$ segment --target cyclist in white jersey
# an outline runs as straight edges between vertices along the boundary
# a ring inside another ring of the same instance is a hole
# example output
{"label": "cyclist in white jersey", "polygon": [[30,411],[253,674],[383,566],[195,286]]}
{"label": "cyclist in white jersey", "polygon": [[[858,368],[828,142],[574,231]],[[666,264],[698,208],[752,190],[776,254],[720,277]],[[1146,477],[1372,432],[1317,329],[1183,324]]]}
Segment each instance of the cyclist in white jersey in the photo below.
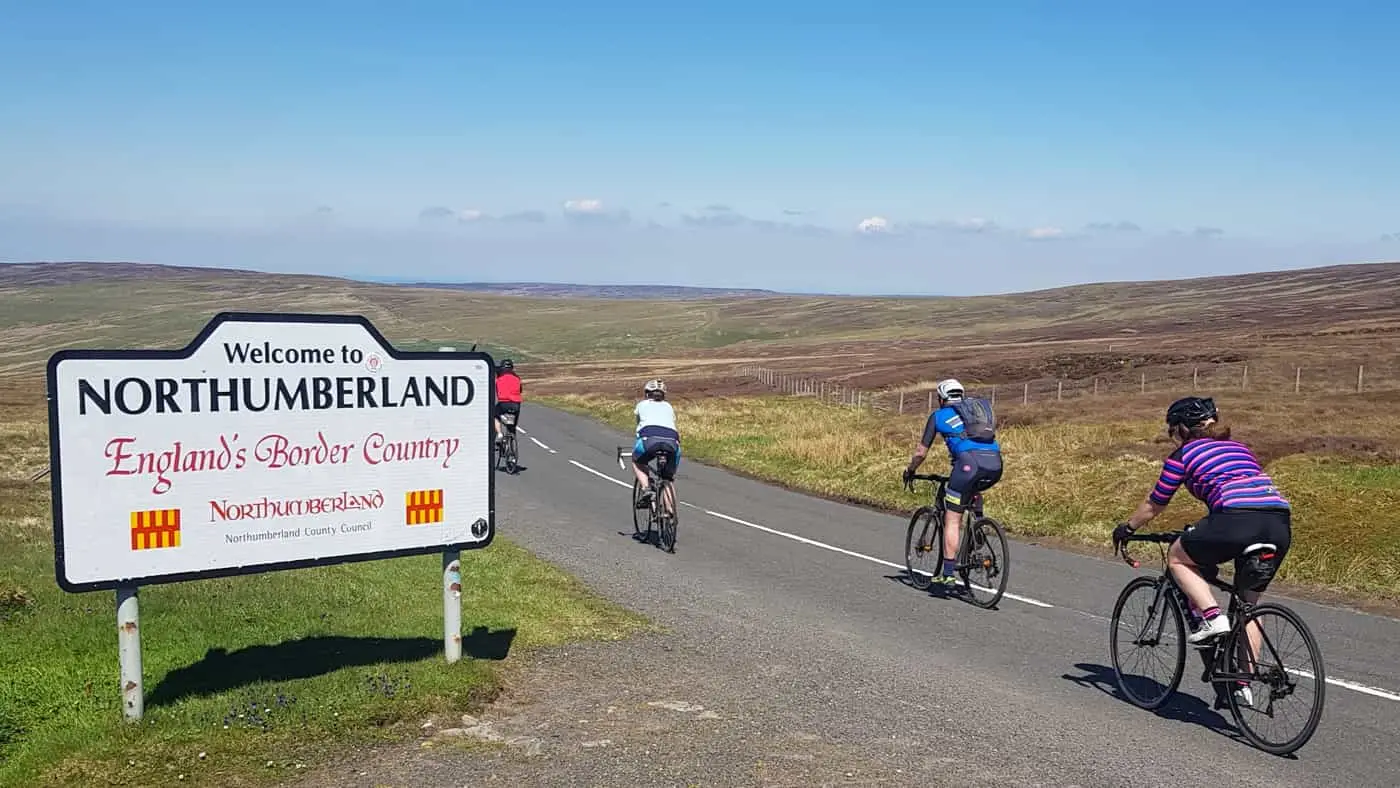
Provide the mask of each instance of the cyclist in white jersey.
{"label": "cyclist in white jersey", "polygon": [[[668,460],[658,471],[660,476],[672,482],[681,457],[680,438],[672,405],[666,401],[666,387],[663,381],[655,378],[644,385],[644,398],[636,404],[634,411],[636,422],[636,439],[633,450],[633,471],[642,491],[637,507],[644,508],[650,506],[651,496],[645,466],[659,455],[666,454]],[[675,507],[674,500],[663,500],[666,510],[673,512]]]}

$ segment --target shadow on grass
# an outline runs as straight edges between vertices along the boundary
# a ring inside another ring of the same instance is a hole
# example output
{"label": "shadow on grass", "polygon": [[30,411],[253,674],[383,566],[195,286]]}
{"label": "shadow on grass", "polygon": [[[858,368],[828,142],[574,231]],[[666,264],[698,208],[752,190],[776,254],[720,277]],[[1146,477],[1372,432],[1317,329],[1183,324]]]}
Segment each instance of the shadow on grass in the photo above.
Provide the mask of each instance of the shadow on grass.
{"label": "shadow on grass", "polygon": [[[343,668],[376,664],[413,662],[443,654],[442,639],[316,636],[269,645],[252,646],[231,652],[218,648],[208,650],[203,658],[194,664],[171,671],[146,698],[146,704],[152,706],[169,705],[187,697],[211,695],[259,682],[303,679],[330,673]],[[517,632],[514,628],[492,630],[479,625],[462,636],[463,656],[483,660],[502,660],[506,658]]]}

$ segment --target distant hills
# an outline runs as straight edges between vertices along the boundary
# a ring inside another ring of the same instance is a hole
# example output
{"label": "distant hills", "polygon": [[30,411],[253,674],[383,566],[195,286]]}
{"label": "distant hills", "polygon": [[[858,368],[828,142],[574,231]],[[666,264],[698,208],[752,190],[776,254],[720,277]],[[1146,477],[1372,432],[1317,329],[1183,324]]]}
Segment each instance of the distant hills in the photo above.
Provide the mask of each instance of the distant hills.
{"label": "distant hills", "polygon": [[456,290],[504,295],[550,298],[579,298],[673,300],[720,298],[769,297],[783,294],[777,291],[758,289],[697,287],[660,285],[594,285],[528,282],[514,283],[453,283],[431,282],[394,282],[401,286]]}
{"label": "distant hills", "polygon": [[675,286],[669,285],[600,285],[530,282],[507,283],[473,282],[462,283],[419,281],[388,278],[355,278],[326,275],[269,273],[250,270],[124,262],[66,261],[62,262],[22,262],[0,263],[0,286],[37,286],[94,281],[109,281],[234,278],[294,277],[300,279],[322,279],[342,281],[358,281],[388,286],[438,289],[497,295],[524,296],[538,298],[582,298],[648,300],[690,300],[724,298],[771,297],[785,294],[777,291],[758,289]]}

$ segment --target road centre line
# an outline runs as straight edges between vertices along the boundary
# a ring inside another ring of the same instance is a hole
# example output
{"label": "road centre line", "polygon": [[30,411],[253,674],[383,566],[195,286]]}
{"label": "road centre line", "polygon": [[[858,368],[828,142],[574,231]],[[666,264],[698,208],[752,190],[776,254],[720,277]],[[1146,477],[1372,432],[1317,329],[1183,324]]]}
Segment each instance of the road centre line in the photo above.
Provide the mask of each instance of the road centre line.
{"label": "road centre line", "polygon": [[530,435],[530,440],[538,446],[543,449],[552,453],[558,453],[536,438]]}
{"label": "road centre line", "polygon": [[[907,571],[907,567],[895,563],[800,536],[753,523],[719,512],[702,508],[682,501],[681,505],[698,509],[713,517],[782,537],[801,543],[868,561],[876,564]],[[1324,683],[1394,702],[1400,702],[1400,694],[1344,679],[1328,677]],[[631,489],[630,485],[571,459],[570,463],[583,470],[607,481]],[[1042,601],[1005,592],[1004,597],[1042,608],[1053,608],[1057,606]],[[1290,669],[1289,672],[1315,680],[1315,676],[1309,671]],[[1066,608],[1076,613],[1095,619],[1108,620],[1102,616]]]}
{"label": "road centre line", "polygon": [[631,489],[632,485],[614,478],[604,473],[595,470],[570,458],[569,462],[573,465],[587,472],[607,481],[629,489]]}
{"label": "road centre line", "polygon": [[[804,537],[774,529],[710,510],[704,510],[709,515],[751,528],[797,541],[801,543],[858,558],[881,565],[902,570],[908,569],[903,565],[831,545]],[[1042,608],[1053,608],[1052,604],[1006,592],[1004,597]],[[977,586],[980,589],[990,591],[995,589],[987,589]]]}

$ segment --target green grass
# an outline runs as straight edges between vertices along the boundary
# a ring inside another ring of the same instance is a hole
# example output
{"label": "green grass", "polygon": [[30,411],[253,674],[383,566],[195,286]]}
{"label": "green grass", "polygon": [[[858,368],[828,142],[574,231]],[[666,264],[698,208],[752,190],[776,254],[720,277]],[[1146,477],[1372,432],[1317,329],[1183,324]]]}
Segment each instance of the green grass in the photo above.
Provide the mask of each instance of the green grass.
{"label": "green grass", "polygon": [[134,726],[122,722],[113,593],[66,594],[54,583],[47,482],[29,483],[26,477],[43,455],[43,423],[37,409],[0,411],[0,625],[0,786],[71,785],[254,785],[293,778],[300,764],[310,768],[343,746],[415,735],[426,715],[456,716],[491,700],[513,653],[585,639],[618,639],[646,625],[640,618],[593,596],[578,581],[505,540],[462,555],[464,660],[450,666],[442,657],[441,559],[435,555],[150,587],[140,590],[146,708],[144,722]]}
{"label": "green grass", "polygon": [[[901,417],[821,404],[810,399],[771,396],[677,400],[676,407],[687,456],[811,492],[905,512],[928,500],[928,488],[909,494],[898,479],[922,430],[922,417]],[[1054,537],[1105,548],[1114,523],[1126,518],[1154,482],[1167,449],[1157,421],[1122,415],[1101,422],[1052,422],[1013,424],[998,431],[1007,470],[1002,482],[987,494],[987,511],[1018,535]],[[1294,504],[1293,547],[1279,577],[1288,582],[1371,598],[1400,599],[1400,464],[1374,457],[1288,451],[1280,445],[1266,467]],[[630,402],[598,396],[547,397],[547,404],[600,419],[620,429],[631,429]],[[1152,528],[1180,527],[1202,516],[1202,506],[1182,491]],[[926,466],[946,473],[946,459],[939,445]]]}

